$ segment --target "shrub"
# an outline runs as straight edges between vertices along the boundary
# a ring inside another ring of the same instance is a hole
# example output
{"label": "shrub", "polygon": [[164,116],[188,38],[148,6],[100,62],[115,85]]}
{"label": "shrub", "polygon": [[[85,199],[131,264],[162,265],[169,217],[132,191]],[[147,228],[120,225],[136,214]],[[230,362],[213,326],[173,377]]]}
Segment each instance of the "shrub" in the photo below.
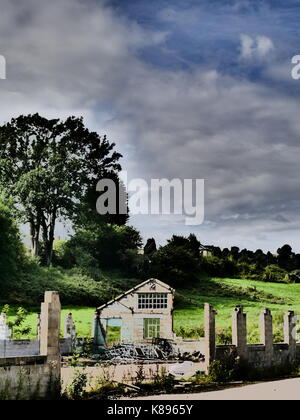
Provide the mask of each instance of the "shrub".
{"label": "shrub", "polygon": [[122,269],[122,272],[128,276],[133,276],[140,279],[144,280],[150,277],[150,261],[148,256],[146,255],[139,254],[137,250],[129,249],[124,251],[121,255],[120,260],[120,265]]}
{"label": "shrub", "polygon": [[29,260],[28,264],[24,266],[18,274],[18,282],[14,283],[13,289],[6,289],[1,295],[1,300],[5,300],[10,302],[10,304],[19,304],[34,305],[43,300],[44,290],[56,290],[59,292],[61,301],[63,305],[70,304],[78,305],[97,306],[108,301],[120,293],[120,289],[113,287],[108,281],[104,280],[97,282],[82,272],[78,267],[71,270],[67,270],[57,267],[50,267],[48,268],[39,266],[34,260]]}
{"label": "shrub", "polygon": [[12,287],[12,283],[16,281],[18,277],[18,272],[24,262],[25,256],[25,251],[20,238],[20,235],[17,224],[14,218],[14,209],[13,202],[2,194],[0,197],[0,291]]}
{"label": "shrub", "polygon": [[71,268],[76,266],[84,269],[87,274],[91,275],[90,267],[105,268],[118,268],[122,267],[122,261],[127,250],[138,250],[142,243],[140,235],[138,231],[132,227],[128,226],[121,226],[106,224],[102,224],[89,229],[84,229],[78,230],[73,237],[66,242],[55,244],[54,262],[65,268]]}
{"label": "shrub", "polygon": [[75,371],[71,384],[68,386],[67,391],[68,397],[73,400],[82,400],[86,395],[86,389],[88,382],[88,378],[86,372],[78,370],[75,370]]}
{"label": "shrub", "polygon": [[295,270],[290,273],[286,275],[286,281],[290,283],[300,283],[300,270]]}
{"label": "shrub", "polygon": [[238,357],[235,350],[227,352],[221,360],[216,360],[211,363],[209,370],[209,378],[212,382],[223,383],[234,381],[249,381],[270,380],[292,375],[297,373],[297,365],[287,362],[276,365],[266,368],[250,364],[242,358]]}
{"label": "shrub", "polygon": [[206,257],[202,257],[201,262],[201,267],[204,272],[209,276],[222,277],[232,277],[236,276],[239,272],[237,263],[233,260],[229,258],[221,258],[213,256],[208,256]]}
{"label": "shrub", "polygon": [[224,345],[230,345],[232,342],[232,332],[230,328],[226,328],[228,329],[223,329],[217,330],[217,335],[216,333],[217,340],[217,344]]}
{"label": "shrub", "polygon": [[263,277],[263,281],[268,282],[286,283],[286,279],[285,277],[287,273],[285,270],[275,265],[268,265],[264,270]]}
{"label": "shrub", "polygon": [[193,328],[183,327],[182,326],[178,328],[175,328],[175,334],[179,337],[181,337],[185,339],[197,339],[200,337],[204,337],[204,327],[200,326],[201,327],[195,327]]}
{"label": "shrub", "polygon": [[27,310],[21,307],[18,308],[16,313],[15,318],[12,322],[9,317],[10,313],[10,308],[6,303],[0,312],[5,313],[8,317],[8,325],[9,327],[12,331],[13,338],[16,339],[20,338],[23,335],[28,335],[31,331],[31,327],[27,325],[23,325],[25,324],[28,313]]}
{"label": "shrub", "polygon": [[169,244],[160,248],[152,257],[152,267],[151,269],[153,276],[157,277],[174,287],[192,284],[198,281],[200,270],[199,259],[196,258],[191,251],[181,246],[176,246]]}
{"label": "shrub", "polygon": [[235,351],[229,351],[223,356],[222,360],[214,360],[211,364],[209,368],[209,377],[212,382],[222,383],[231,381],[236,380],[239,375],[239,365],[240,361],[237,356]]}

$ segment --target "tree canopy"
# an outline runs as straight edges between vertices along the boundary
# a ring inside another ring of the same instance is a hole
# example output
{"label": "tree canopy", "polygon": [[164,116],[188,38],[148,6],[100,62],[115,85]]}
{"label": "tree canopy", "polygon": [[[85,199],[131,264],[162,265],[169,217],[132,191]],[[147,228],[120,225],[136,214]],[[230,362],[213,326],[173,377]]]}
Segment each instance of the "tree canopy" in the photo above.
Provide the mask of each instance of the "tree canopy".
{"label": "tree canopy", "polygon": [[40,255],[39,245],[41,236],[47,265],[51,264],[56,222],[58,218],[67,218],[71,219],[76,215],[81,199],[91,190],[96,187],[98,180],[104,177],[111,177],[122,169],[119,163],[121,155],[114,150],[115,144],[108,142],[106,136],[101,137],[98,133],[90,131],[84,126],[83,119],[72,116],[65,120],[44,118],[38,114],[16,117],[8,123],[0,127],[0,181],[22,210],[25,222],[30,223],[30,229],[33,254]]}

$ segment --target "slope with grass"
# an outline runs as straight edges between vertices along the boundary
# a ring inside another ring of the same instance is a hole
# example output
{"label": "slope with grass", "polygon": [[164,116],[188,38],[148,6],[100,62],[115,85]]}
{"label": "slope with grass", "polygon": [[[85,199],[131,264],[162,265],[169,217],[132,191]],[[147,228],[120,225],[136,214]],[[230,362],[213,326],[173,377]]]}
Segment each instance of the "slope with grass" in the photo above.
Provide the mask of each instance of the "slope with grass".
{"label": "slope with grass", "polygon": [[[203,304],[207,302],[213,305],[218,313],[216,320],[219,343],[230,339],[231,318],[234,307],[242,304],[247,314],[248,336],[249,342],[259,342],[259,314],[262,308],[267,307],[272,310],[274,323],[274,337],[276,342],[283,339],[282,331],[283,315],[284,311],[292,309],[300,315],[300,284],[288,284],[266,283],[257,281],[238,279],[202,278],[193,288],[177,290],[180,296],[175,298],[174,327],[176,333],[187,338],[196,338],[203,334]],[[63,305],[62,321],[68,312],[72,312],[76,323],[79,336],[90,336],[93,318],[96,305],[74,306],[76,305]],[[36,333],[36,317],[39,307],[27,307],[29,314],[26,323],[32,327],[30,338],[34,337]],[[129,282],[112,275],[111,284],[125,290],[131,287],[136,281],[132,278]],[[12,319],[18,305],[13,305],[11,309]],[[111,275],[106,272],[106,276]]]}
{"label": "slope with grass", "polygon": [[[181,290],[180,292],[185,298],[179,298],[175,307],[174,314],[174,319],[175,331],[179,334],[192,337],[196,336],[195,328],[200,325],[203,325],[203,309],[197,306],[197,304],[202,305],[206,302],[212,304],[217,311],[216,324],[217,330],[230,334],[232,312],[235,306],[242,305],[247,315],[248,337],[249,342],[259,342],[259,316],[261,309],[266,307],[271,309],[273,316],[275,341],[281,341],[283,337],[282,333],[283,315],[284,311],[292,309],[300,314],[300,284],[288,284],[266,283],[258,281],[239,279],[223,279],[213,278],[200,281],[198,286],[191,289]],[[192,299],[193,303],[189,303],[187,299]]]}

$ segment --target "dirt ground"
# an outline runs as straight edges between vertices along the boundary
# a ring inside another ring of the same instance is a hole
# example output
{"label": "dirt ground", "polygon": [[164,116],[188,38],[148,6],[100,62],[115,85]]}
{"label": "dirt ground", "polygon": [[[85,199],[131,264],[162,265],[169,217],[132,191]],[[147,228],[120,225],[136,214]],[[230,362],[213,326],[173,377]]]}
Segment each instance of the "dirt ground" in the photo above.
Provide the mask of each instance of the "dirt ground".
{"label": "dirt ground", "polygon": [[[300,400],[300,378],[288,379],[242,386],[218,391],[188,394],[179,394],[159,395],[147,397],[139,397],[134,399],[139,400],[231,400]],[[88,375],[89,381],[89,387],[92,387],[98,378],[105,378],[114,381],[131,384],[132,377],[136,377],[141,365],[135,364],[118,364],[120,365],[109,366],[105,365],[90,367],[86,367],[84,370]],[[168,368],[173,365],[169,363],[152,363],[143,365],[143,374],[147,379],[151,379],[158,368],[160,371],[165,368],[168,372]],[[74,375],[75,369],[83,372],[83,368],[62,368],[62,374],[63,388],[70,384]],[[202,363],[195,363],[195,369],[199,370],[203,368]],[[125,400],[130,398],[122,398]]]}
{"label": "dirt ground", "polygon": [[[140,364],[120,364],[112,366],[107,366],[103,364],[102,366],[87,367],[84,369],[88,376],[89,384],[90,388],[97,380],[97,378],[105,378],[119,382],[131,383],[132,377],[136,377],[137,374],[140,370]],[[147,379],[151,379],[157,371],[158,368],[161,373],[161,369],[166,369],[167,373],[170,366],[174,365],[174,363],[153,363],[149,364],[143,364],[143,373]],[[65,367],[67,368],[62,368],[62,374],[63,388],[70,384],[74,375],[76,369],[83,371],[83,368]],[[195,371],[203,369],[203,363],[194,363],[194,367]]]}

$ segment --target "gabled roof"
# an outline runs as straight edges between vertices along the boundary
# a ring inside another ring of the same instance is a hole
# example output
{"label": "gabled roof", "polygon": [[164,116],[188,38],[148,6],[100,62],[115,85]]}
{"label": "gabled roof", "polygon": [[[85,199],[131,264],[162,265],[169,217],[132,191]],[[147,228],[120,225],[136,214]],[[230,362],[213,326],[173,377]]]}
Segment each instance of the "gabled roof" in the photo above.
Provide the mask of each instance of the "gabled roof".
{"label": "gabled roof", "polygon": [[112,304],[118,301],[123,298],[127,295],[135,292],[147,284],[151,282],[153,283],[153,282],[168,290],[169,292],[174,294],[175,292],[175,290],[165,283],[157,279],[151,278],[147,280],[138,285],[124,293],[115,298],[103,305],[97,308],[98,312],[99,311]]}

